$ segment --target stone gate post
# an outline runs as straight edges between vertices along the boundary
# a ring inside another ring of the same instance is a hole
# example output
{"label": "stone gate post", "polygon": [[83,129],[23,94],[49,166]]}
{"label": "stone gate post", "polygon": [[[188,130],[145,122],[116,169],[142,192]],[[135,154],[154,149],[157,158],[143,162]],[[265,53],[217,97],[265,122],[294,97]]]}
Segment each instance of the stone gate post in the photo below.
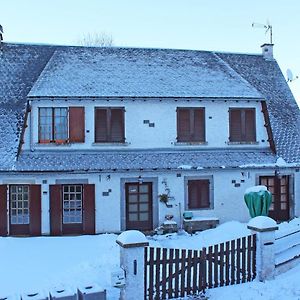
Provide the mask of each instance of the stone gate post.
{"label": "stone gate post", "polygon": [[255,233],[257,237],[256,259],[256,264],[257,276],[259,281],[263,281],[273,279],[275,275],[275,232],[278,228],[277,223],[271,218],[263,216],[259,216],[250,220],[247,227]]}
{"label": "stone gate post", "polygon": [[149,245],[148,240],[142,232],[135,230],[126,231],[119,235],[116,241],[120,246],[120,266],[125,272],[125,287],[121,291],[121,300],[144,299],[144,267],[145,269],[144,260],[144,248]]}

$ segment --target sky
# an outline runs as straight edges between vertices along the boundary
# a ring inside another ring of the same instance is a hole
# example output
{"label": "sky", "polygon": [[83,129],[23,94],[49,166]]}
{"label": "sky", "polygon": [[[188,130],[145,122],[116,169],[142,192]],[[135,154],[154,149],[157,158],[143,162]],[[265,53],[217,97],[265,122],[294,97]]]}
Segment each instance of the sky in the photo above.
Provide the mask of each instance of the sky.
{"label": "sky", "polygon": [[[57,44],[70,45],[75,44],[84,34],[105,32],[113,36],[114,46],[189,49],[249,53],[260,53],[262,44],[269,41],[269,33],[265,34],[265,29],[252,27],[252,22],[266,24],[268,20],[273,28],[274,55],[286,78],[286,70],[291,69],[295,77],[300,74],[300,0],[160,0],[0,0],[0,23],[4,29],[4,40],[8,42]],[[300,78],[288,84],[300,106]]]}

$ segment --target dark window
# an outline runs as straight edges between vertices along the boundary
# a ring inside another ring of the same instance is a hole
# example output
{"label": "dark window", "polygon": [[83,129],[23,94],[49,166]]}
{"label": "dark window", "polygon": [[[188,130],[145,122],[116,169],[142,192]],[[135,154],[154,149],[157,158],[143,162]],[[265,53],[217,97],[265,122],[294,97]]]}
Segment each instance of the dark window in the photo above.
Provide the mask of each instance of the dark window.
{"label": "dark window", "polygon": [[255,109],[251,109],[249,108],[245,109],[241,109],[233,108],[229,110],[230,133],[230,142],[255,142],[256,140],[256,135],[255,114]]}
{"label": "dark window", "polygon": [[205,112],[204,108],[177,108],[177,142],[205,142]]}
{"label": "dark window", "polygon": [[95,143],[108,142],[117,142],[122,143],[125,141],[124,128],[124,108],[96,108],[95,113]]}
{"label": "dark window", "polygon": [[39,143],[63,143],[67,141],[68,137],[68,108],[39,108]]}
{"label": "dark window", "polygon": [[202,179],[200,180],[189,180],[188,183],[188,209],[195,209],[210,208],[209,186],[209,180],[207,179]]}

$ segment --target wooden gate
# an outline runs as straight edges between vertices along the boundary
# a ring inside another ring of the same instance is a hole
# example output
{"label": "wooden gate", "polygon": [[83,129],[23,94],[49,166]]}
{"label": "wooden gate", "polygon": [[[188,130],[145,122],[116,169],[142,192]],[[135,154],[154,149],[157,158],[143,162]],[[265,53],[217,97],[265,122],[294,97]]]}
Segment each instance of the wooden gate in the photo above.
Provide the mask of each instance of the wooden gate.
{"label": "wooden gate", "polygon": [[252,281],[256,275],[256,237],[254,234],[244,237],[198,250],[174,249],[145,247],[145,299],[168,299],[182,297],[189,295],[194,295],[208,288],[211,288],[242,283]]}

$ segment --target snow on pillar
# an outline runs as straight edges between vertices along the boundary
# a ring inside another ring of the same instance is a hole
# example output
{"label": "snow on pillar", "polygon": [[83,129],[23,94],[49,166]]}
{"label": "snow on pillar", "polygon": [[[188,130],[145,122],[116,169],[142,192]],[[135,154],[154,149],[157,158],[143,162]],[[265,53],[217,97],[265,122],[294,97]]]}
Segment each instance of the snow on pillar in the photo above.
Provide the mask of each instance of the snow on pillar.
{"label": "snow on pillar", "polygon": [[150,244],[144,234],[139,231],[135,230],[130,230],[126,231],[119,235],[116,241],[121,247],[120,252],[120,264],[121,268],[125,270],[125,287],[121,291],[121,300],[138,299],[144,299],[144,267],[145,269],[144,260],[144,248]]}
{"label": "snow on pillar", "polygon": [[264,216],[259,216],[250,220],[247,227],[255,233],[257,237],[256,262],[257,274],[259,281],[263,281],[273,279],[275,275],[275,232],[278,228],[277,223],[272,219],[268,217]]}

